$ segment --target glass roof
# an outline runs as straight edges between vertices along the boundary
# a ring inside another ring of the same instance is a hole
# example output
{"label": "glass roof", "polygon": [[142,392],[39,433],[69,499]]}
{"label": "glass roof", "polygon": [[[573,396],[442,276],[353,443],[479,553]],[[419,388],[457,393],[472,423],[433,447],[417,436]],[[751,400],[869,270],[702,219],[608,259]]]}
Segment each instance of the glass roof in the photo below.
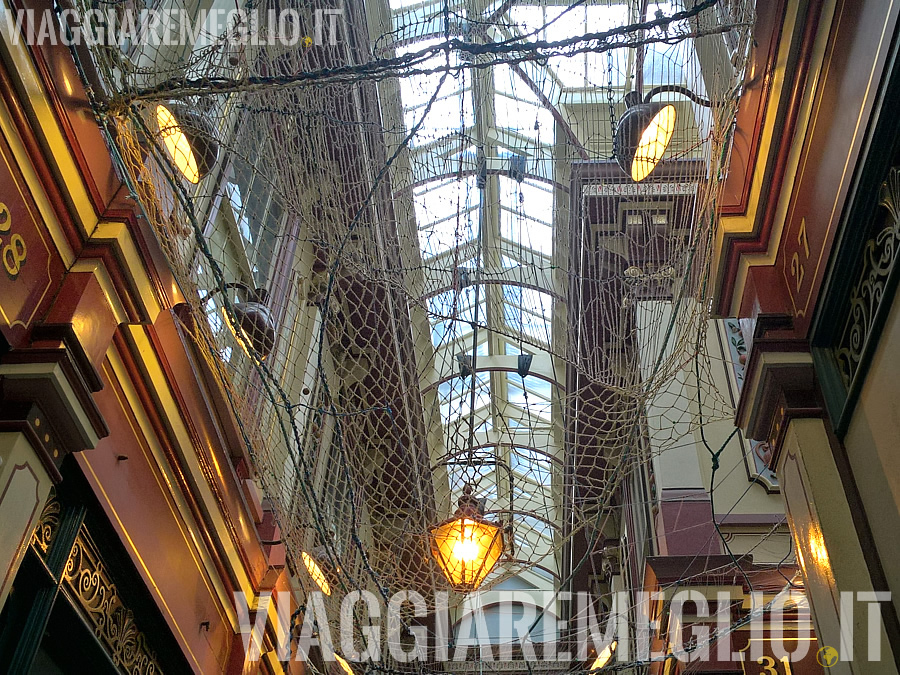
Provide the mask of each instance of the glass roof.
{"label": "glass roof", "polygon": [[[411,191],[420,248],[430,289],[424,298],[430,324],[436,403],[445,432],[443,452],[450,456],[467,452],[473,383],[475,387],[475,442],[479,457],[493,457],[499,464],[449,472],[452,491],[458,493],[467,482],[496,509],[511,496],[518,516],[514,519],[516,543],[534,550],[551,550],[555,517],[553,478],[559,450],[551,432],[559,422],[559,385],[566,377],[553,367],[554,314],[560,293],[554,283],[560,219],[568,218],[567,173],[561,175],[558,154],[575,133],[588,146],[592,135],[610,140],[615,115],[613,107],[633,85],[637,58],[633,49],[550,58],[543,62],[453,69],[464,64],[458,51],[437,49],[448,37],[485,43],[521,38],[552,41],[604,31],[638,20],[641,2],[588,2],[572,7],[553,2],[442,3],[390,0],[396,55],[420,54],[432,47],[436,51],[418,64],[422,71],[447,65],[451,68],[426,116],[426,109],[442,77],[437,72],[401,79],[400,91],[406,132],[421,124],[410,145]],[[656,45],[645,50],[642,74],[645,84],[678,83],[682,71],[672,65],[692,57],[690,40],[676,46]],[[590,101],[596,128],[564,129],[564,100]],[[524,379],[516,369],[518,354],[532,354],[536,366]],[[460,356],[471,355],[477,343],[475,379],[461,367]],[[681,8],[653,2],[648,12],[671,13]],[[510,486],[505,489],[500,465],[508,467]],[[485,179],[481,188],[475,177],[480,171]]]}

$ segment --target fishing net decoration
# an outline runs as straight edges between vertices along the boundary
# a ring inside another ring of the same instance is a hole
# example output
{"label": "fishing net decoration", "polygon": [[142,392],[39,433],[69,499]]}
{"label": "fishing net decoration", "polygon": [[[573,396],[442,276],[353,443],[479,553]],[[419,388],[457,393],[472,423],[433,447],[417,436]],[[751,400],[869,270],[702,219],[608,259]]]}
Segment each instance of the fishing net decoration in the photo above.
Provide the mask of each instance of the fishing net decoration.
{"label": "fishing net decoration", "polygon": [[[96,111],[112,134],[114,152],[192,307],[191,333],[234,411],[259,483],[273,507],[302,594],[327,583],[334,608],[348,591],[367,588],[385,599],[401,588],[420,592],[431,608],[436,592],[449,590],[431,554],[428,530],[452,513],[468,485],[508,537],[505,556],[481,587],[488,590],[514,575],[555,590],[597,563],[596,550],[614,543],[626,486],[651,475],[653,455],[691,439],[698,425],[732,418],[732,403],[714,380],[715,363],[707,348],[707,291],[719,193],[749,48],[754,9],[748,0],[710,1],[691,5],[652,3],[642,16],[639,3],[376,3],[298,9],[295,25],[208,25],[191,48],[155,46],[149,41],[94,48]],[[626,91],[680,83],[712,101],[707,109],[670,94],[679,116],[670,148],[656,174],[638,187],[614,163],[612,137]],[[204,119],[190,130],[219,149],[210,174],[187,181],[167,153],[159,106],[182,107]],[[270,353],[262,353],[240,327],[240,312],[258,288],[278,330]],[[257,3],[262,16],[285,5]],[[109,5],[121,13],[136,7],[131,1]],[[294,46],[279,42],[288,32],[301,37]]]}

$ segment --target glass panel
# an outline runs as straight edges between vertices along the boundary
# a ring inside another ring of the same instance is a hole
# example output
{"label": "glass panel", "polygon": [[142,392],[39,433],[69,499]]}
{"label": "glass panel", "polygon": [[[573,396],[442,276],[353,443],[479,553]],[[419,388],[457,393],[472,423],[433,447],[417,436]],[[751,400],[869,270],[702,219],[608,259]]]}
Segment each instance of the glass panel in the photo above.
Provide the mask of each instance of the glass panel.
{"label": "glass panel", "polygon": [[[438,389],[442,420],[449,422],[454,421],[470,414],[471,406],[471,378],[461,378],[457,377],[441,384]],[[490,404],[490,374],[482,372],[476,375],[476,387],[475,406],[477,411]]]}
{"label": "glass panel", "polygon": [[[432,339],[435,346],[452,342],[472,334],[471,322],[474,318],[474,288],[468,288],[460,293],[451,290],[435,295],[428,299],[428,306],[429,318],[432,323]],[[478,312],[478,325],[484,325],[486,317],[485,293],[481,291]],[[466,352],[471,350],[471,345],[461,345],[460,352]]]}
{"label": "glass panel", "polygon": [[549,344],[551,336],[552,304],[552,297],[548,294],[533,289],[510,285],[504,285],[503,292],[505,302],[504,309],[504,319],[507,326],[516,331],[545,343]]}
{"label": "glass panel", "polygon": [[278,239],[284,218],[284,208],[273,195],[272,185],[241,158],[235,157],[232,162],[231,178],[225,182],[223,192],[231,207],[231,212],[243,242],[248,262],[254,274],[254,281],[258,287],[264,287],[267,283]]}
{"label": "glass panel", "polygon": [[553,196],[552,189],[548,184],[529,180],[525,180],[520,183],[502,175],[500,179],[501,197],[501,205],[511,210],[528,214],[528,216],[546,223],[551,223],[553,215]]}
{"label": "glass panel", "polygon": [[551,418],[551,403],[544,401],[533,394],[528,394],[522,389],[520,385],[515,385],[508,381],[508,399],[511,404],[524,410],[530,415],[538,417],[549,422]]}
{"label": "glass panel", "polygon": [[542,105],[523,102],[498,93],[494,96],[495,114],[495,122],[498,127],[508,129],[526,137],[536,139],[540,137],[549,142],[553,137],[553,117],[549,110]]}
{"label": "glass panel", "polygon": [[512,242],[535,250],[546,255],[551,255],[553,248],[553,234],[551,226],[524,215],[502,208],[501,213],[501,235]]}
{"label": "glass panel", "polygon": [[515,473],[536,483],[541,486],[550,487],[551,479],[551,464],[549,458],[544,454],[529,448],[515,447],[511,454],[511,467]]}

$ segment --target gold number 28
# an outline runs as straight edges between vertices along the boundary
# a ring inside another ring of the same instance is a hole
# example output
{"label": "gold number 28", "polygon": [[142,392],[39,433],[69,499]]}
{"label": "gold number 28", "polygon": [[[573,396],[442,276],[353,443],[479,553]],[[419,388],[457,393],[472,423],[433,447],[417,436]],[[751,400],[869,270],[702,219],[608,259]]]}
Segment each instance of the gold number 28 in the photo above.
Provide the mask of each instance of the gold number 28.
{"label": "gold number 28", "polygon": [[[10,243],[0,249],[3,265],[9,275],[14,278],[18,276],[22,266],[25,262],[27,254],[27,247],[24,240],[20,234],[16,233],[10,237]],[[0,240],[1,245],[3,240]]]}

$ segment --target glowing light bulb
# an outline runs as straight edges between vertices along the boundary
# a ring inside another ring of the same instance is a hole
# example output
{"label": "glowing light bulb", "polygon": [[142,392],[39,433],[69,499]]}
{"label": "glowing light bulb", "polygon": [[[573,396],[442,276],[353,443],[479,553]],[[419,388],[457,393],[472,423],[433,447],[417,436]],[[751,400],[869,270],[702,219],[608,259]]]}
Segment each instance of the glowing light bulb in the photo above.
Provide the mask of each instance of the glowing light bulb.
{"label": "glowing light bulb", "polygon": [[430,529],[432,555],[445,576],[456,589],[468,592],[474,590],[494,568],[503,553],[503,534],[501,525],[484,519],[473,498],[467,496],[462,498],[460,508],[454,516]]}
{"label": "glowing light bulb", "polygon": [[331,589],[324,572],[313,557],[305,552],[301,552],[301,557],[311,578],[319,587],[325,595],[331,595]]}
{"label": "glowing light bulb", "polygon": [[453,557],[464,562],[472,562],[478,559],[480,555],[480,547],[478,542],[475,537],[475,532],[473,527],[466,521],[464,521],[461,535],[453,547]]}
{"label": "glowing light bulb", "polygon": [[355,675],[354,671],[348,662],[338,654],[334,654],[334,658],[342,670],[348,675]]}
{"label": "glowing light bulb", "polygon": [[157,105],[157,122],[161,139],[175,166],[185,177],[188,181],[194,184],[198,183],[200,179],[200,174],[196,158],[192,149],[190,142],[172,112],[165,105]]}
{"label": "glowing light bulb", "polygon": [[613,641],[603,649],[588,670],[593,671],[601,668],[607,665],[610,661],[617,646],[617,641]]}
{"label": "glowing light bulb", "polygon": [[676,108],[672,105],[666,105],[655,115],[642,134],[631,165],[631,176],[636,183],[645,179],[653,170],[662,158],[671,140],[674,130],[676,118]]}

